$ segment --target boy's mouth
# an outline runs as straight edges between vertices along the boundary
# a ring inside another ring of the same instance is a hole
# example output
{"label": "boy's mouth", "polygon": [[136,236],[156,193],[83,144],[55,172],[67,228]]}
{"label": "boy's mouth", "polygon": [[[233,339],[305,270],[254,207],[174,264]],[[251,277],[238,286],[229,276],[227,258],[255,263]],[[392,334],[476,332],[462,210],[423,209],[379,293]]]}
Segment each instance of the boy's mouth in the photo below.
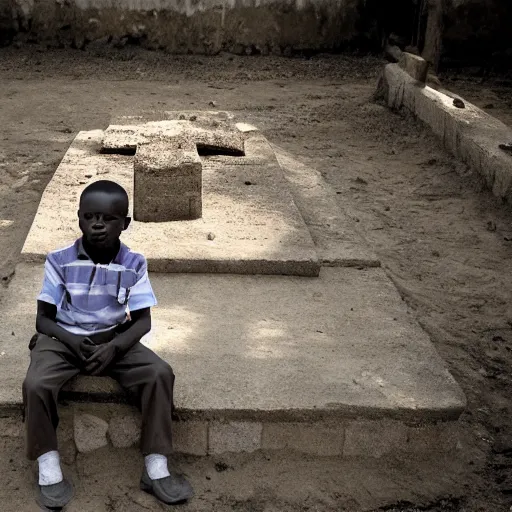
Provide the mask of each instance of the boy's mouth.
{"label": "boy's mouth", "polygon": [[107,236],[107,234],[105,233],[101,233],[97,234],[92,234],[91,237],[91,241],[96,242],[102,242],[106,240]]}

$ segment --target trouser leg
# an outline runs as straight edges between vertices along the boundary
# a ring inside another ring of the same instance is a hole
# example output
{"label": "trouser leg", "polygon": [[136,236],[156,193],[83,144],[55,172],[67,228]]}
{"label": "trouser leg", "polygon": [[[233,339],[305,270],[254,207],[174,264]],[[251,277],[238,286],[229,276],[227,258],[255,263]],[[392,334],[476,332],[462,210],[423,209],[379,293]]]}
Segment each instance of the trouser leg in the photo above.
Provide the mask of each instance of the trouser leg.
{"label": "trouser leg", "polygon": [[31,361],[23,386],[23,398],[25,413],[27,444],[27,457],[33,461],[43,454],[53,450],[57,450],[57,438],[56,431],[59,421],[57,409],[57,399],[59,391],[68,380],[79,373],[74,355],[59,341],[44,335],[39,334],[36,342],[30,353]]}
{"label": "trouser leg", "polygon": [[120,359],[116,361],[108,371],[109,375],[118,381],[121,386],[134,398],[141,412],[142,421],[141,449],[144,455],[155,453],[169,455],[172,451],[172,423],[174,375],[171,367],[151,350],[138,342]]}

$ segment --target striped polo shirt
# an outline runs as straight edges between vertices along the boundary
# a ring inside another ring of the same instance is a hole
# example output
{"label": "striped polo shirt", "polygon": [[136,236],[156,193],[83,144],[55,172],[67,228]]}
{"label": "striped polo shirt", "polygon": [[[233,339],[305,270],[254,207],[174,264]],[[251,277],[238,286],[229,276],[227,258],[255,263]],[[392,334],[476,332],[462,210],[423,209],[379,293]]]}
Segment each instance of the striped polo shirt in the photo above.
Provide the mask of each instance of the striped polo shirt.
{"label": "striped polo shirt", "polygon": [[149,280],[146,260],[143,255],[132,251],[122,242],[118,253],[110,264],[95,264],[86,253],[81,238],[69,246],[49,253],[46,260],[43,287],[38,299],[57,306],[56,323],[71,333],[85,336],[107,331],[125,322],[129,311],[134,311],[154,306],[157,302]]}

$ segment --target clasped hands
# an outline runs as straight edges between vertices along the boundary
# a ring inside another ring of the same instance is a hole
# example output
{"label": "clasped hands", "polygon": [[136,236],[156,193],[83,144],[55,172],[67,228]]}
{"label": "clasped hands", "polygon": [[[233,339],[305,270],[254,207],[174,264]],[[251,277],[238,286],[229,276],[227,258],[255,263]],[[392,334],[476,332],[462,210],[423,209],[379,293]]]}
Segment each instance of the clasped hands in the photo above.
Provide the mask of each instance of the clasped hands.
{"label": "clasped hands", "polygon": [[114,359],[117,353],[117,346],[112,342],[96,345],[90,338],[86,337],[81,339],[77,339],[73,344],[75,353],[84,365],[87,373],[95,376],[100,375]]}

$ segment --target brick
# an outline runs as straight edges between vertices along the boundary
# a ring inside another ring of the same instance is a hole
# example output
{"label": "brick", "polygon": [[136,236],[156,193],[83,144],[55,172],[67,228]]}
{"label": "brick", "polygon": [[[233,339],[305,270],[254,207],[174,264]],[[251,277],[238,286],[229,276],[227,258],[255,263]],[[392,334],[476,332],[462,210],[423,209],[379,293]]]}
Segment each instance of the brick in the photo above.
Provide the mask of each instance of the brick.
{"label": "brick", "polygon": [[193,455],[202,456],[206,456],[208,451],[208,426],[207,422],[193,421],[181,421],[173,423],[173,447],[176,452]]}
{"label": "brick", "polygon": [[167,141],[156,141],[139,145],[134,161],[134,217],[136,221],[151,222],[163,222],[179,220],[188,220],[200,218],[202,214],[202,164],[195,145],[188,145],[183,149],[180,144],[172,144]]}
{"label": "brick", "polygon": [[254,422],[230,422],[226,423],[216,422],[212,422],[209,427],[209,454],[221,454],[227,452],[252,452],[261,449],[262,424]]}
{"label": "brick", "polygon": [[407,442],[407,429],[405,425],[397,421],[383,420],[359,420],[347,423],[345,434],[345,442],[343,452],[343,456],[353,456],[374,457],[379,458],[393,452],[403,451]]}
{"label": "brick", "polygon": [[403,52],[400,57],[399,62],[399,66],[406,72],[414,79],[421,82],[425,83],[427,78],[428,70],[428,62],[421,57],[407,52]]}
{"label": "brick", "polygon": [[432,425],[413,427],[408,427],[407,432],[407,441],[404,447],[406,452],[415,453],[449,453],[456,449],[460,433],[458,422],[447,422]]}
{"label": "brick", "polygon": [[264,424],[262,436],[262,449],[267,450],[283,450],[287,449],[305,453],[323,456],[328,456],[341,455],[343,450],[344,438],[344,427],[340,424],[329,425],[321,423],[270,423]]}

